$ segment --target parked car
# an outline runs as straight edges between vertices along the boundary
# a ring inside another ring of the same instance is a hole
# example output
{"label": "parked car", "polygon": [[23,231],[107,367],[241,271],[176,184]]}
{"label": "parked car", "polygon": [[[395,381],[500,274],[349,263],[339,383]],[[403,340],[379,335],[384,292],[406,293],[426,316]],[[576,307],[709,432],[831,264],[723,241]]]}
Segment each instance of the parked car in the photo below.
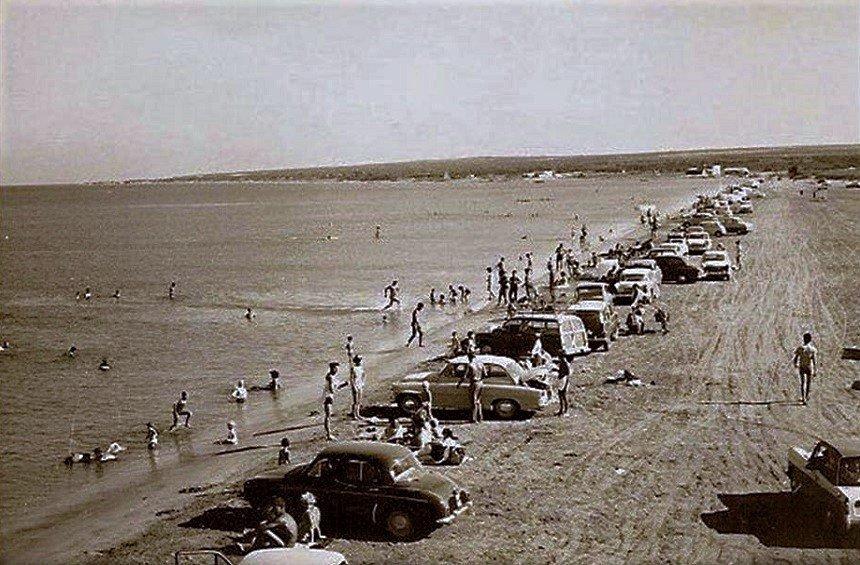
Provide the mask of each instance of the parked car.
{"label": "parked car", "polygon": [[664,282],[668,281],[673,282],[695,282],[700,278],[701,272],[699,268],[691,264],[683,257],[679,255],[664,254],[654,257],[655,261],[660,268]]}
{"label": "parked car", "polygon": [[475,332],[475,340],[479,351],[516,359],[527,357],[533,348],[537,334],[540,333],[543,349],[556,358],[563,354],[572,355],[583,354],[589,351],[587,336],[583,322],[575,316],[566,314],[546,313],[524,313],[515,316],[486,331]]}
{"label": "parked car", "polygon": [[697,254],[701,254],[710,249],[712,245],[710,237],[707,233],[690,233],[687,238],[687,243],[690,255]]}
{"label": "parked car", "polygon": [[[549,402],[548,376],[550,368],[540,367],[526,370],[512,358],[480,354],[475,357],[484,365],[487,374],[483,380],[482,407],[501,419],[511,419],[523,416],[529,416],[544,409]],[[393,384],[391,388],[393,399],[404,412],[412,412],[421,404],[422,382],[428,381],[433,399],[433,409],[452,410],[468,410],[472,406],[469,391],[469,368],[467,356],[450,359],[440,371],[429,371],[412,374]]]}
{"label": "parked car", "polygon": [[424,468],[409,448],[395,444],[367,441],[344,441],[328,445],[308,464],[295,466],[285,473],[275,472],[253,478],[244,483],[243,496],[254,509],[262,509],[279,497],[284,500],[291,516],[301,516],[301,496],[308,492],[313,494],[321,511],[323,531],[328,530],[331,523],[373,524],[381,527],[395,540],[408,540],[426,532],[436,525],[450,523],[470,505],[468,493],[442,474]]}
{"label": "parked car", "polygon": [[666,252],[674,254],[683,255],[687,254],[688,250],[686,243],[670,242],[655,245],[648,253],[648,258],[653,259],[655,255],[662,254]]}
{"label": "parked car", "polygon": [[608,283],[617,281],[617,275],[620,271],[620,266],[617,259],[601,258],[596,266],[585,268],[579,278],[580,280],[604,282]]}
{"label": "parked car", "polygon": [[347,565],[347,561],[341,553],[297,544],[291,547],[264,549],[253,551],[241,558],[229,558],[220,551],[211,549],[197,550],[181,550],[174,553],[174,565],[181,565],[185,563],[194,564],[204,562],[219,565]]}
{"label": "parked car", "polygon": [[747,201],[744,201],[739,204],[738,208],[737,213],[742,214],[748,214],[753,212],[753,207],[751,203]]}
{"label": "parked car", "polygon": [[589,344],[592,349],[602,347],[608,352],[611,342],[618,338],[619,320],[612,305],[602,301],[586,300],[570,306],[567,311],[579,317],[584,323],[588,334]]}
{"label": "parked car", "polygon": [[616,293],[615,304],[632,304],[641,300],[645,300],[650,301],[659,296],[659,288],[654,277],[653,271],[649,269],[629,268],[625,268],[621,273],[619,281],[616,285]]}
{"label": "parked car", "polygon": [[[681,233],[670,233],[667,238],[667,242],[665,243],[676,245],[675,251],[679,254],[684,255],[689,252],[688,246],[686,240],[686,236],[683,232]],[[667,245],[665,244],[657,244],[660,245]]]}
{"label": "parked car", "polygon": [[662,274],[656,262],[652,259],[639,258],[641,259],[635,259],[629,260],[626,264],[626,268],[634,268],[647,269],[652,271],[652,276],[658,285],[662,280]]}
{"label": "parked car", "polygon": [[843,535],[860,537],[860,439],[855,438],[839,441],[819,441],[811,452],[799,447],[795,447],[789,451],[787,473],[791,483],[792,491],[799,495],[808,497],[822,510],[835,531]]}
{"label": "parked car", "polygon": [[609,284],[599,282],[583,281],[576,285],[575,302],[586,300],[601,300],[610,304],[613,299],[613,295],[609,288]]}
{"label": "parked car", "polygon": [[733,215],[729,215],[721,218],[723,225],[728,233],[741,235],[746,234],[753,230],[750,223],[741,220]]}
{"label": "parked car", "polygon": [[703,230],[711,236],[716,237],[721,237],[726,235],[727,231],[723,224],[719,220],[713,219],[715,220],[705,220],[701,221],[699,225],[703,228]]}
{"label": "parked car", "polygon": [[732,275],[732,266],[731,261],[727,252],[723,250],[709,250],[704,253],[702,259],[702,269],[704,274],[704,278],[720,278],[729,281]]}

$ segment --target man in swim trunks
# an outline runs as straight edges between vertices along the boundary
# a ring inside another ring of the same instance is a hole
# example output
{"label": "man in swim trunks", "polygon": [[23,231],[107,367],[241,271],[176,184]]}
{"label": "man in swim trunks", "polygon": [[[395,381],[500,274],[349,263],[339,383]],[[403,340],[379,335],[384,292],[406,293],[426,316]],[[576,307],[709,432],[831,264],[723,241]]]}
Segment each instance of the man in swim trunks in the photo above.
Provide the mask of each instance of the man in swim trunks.
{"label": "man in swim trunks", "polygon": [[424,306],[423,302],[419,302],[412,312],[411,321],[411,334],[407,342],[406,347],[409,347],[413,340],[418,336],[418,343],[419,347],[423,347],[423,331],[418,318],[419,313],[423,310]]}
{"label": "man in swim trunks", "polygon": [[363,400],[363,391],[365,384],[365,375],[364,368],[361,357],[356,355],[351,361],[350,374],[350,384],[352,395],[352,408],[350,416],[356,419],[361,419],[360,412]]}
{"label": "man in swim trunks", "polygon": [[487,266],[486,271],[486,282],[487,300],[491,301],[495,299],[495,295],[492,289],[492,268]]}
{"label": "man in swim trunks", "polygon": [[398,288],[398,282],[399,281],[395,280],[384,289],[384,295],[388,300],[388,304],[382,309],[384,310],[388,309],[395,305],[395,302],[399,306],[401,302],[398,296],[399,289]]}
{"label": "man in swim trunks", "polygon": [[188,408],[188,393],[185,391],[181,391],[180,398],[173,406],[173,423],[168,431],[172,431],[178,427],[178,422],[180,415],[185,417],[184,425],[186,428],[190,428],[190,419],[193,413]]}
{"label": "man in swim trunks", "polygon": [[797,347],[794,353],[793,364],[798,370],[800,380],[801,398],[801,402],[804,406],[808,404],[811,381],[816,372],[817,366],[817,350],[812,343],[812,335],[809,331],[803,334],[803,344]]}

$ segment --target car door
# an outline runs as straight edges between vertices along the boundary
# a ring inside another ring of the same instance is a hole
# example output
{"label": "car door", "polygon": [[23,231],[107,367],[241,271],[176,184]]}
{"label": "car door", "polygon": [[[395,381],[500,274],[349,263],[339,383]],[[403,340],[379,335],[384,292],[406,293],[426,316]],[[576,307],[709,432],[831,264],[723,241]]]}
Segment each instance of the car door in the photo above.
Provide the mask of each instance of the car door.
{"label": "car door", "polygon": [[371,489],[376,488],[371,479],[373,475],[373,464],[360,457],[351,457],[343,459],[333,475],[333,482],[335,486],[332,491],[337,492],[338,498],[339,513],[345,518],[357,523],[369,523],[372,519],[374,499],[379,495]]}
{"label": "car door", "polygon": [[467,363],[451,363],[446,369],[434,377],[431,381],[431,392],[434,397],[434,407],[449,409],[466,409],[470,404],[469,381],[469,372],[470,368]]}

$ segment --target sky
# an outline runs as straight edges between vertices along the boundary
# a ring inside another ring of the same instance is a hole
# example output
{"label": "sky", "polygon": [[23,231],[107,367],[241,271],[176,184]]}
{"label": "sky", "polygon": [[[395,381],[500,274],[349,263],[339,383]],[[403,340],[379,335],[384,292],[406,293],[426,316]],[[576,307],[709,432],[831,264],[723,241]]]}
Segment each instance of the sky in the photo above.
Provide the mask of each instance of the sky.
{"label": "sky", "polygon": [[9,184],[162,177],[178,174],[485,155],[554,155],[627,152],[693,148],[860,142],[860,2],[642,2],[381,2],[299,3],[131,2],[0,0],[0,183]]}

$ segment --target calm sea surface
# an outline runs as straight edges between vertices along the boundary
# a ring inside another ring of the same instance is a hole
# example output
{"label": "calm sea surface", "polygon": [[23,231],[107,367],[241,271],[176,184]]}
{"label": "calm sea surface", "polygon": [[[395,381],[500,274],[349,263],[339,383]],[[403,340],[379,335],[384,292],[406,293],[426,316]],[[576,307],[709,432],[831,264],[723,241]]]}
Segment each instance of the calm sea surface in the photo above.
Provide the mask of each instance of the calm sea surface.
{"label": "calm sea surface", "polygon": [[[471,286],[476,302],[483,297],[483,269],[503,253],[512,267],[520,253],[534,249],[540,266],[558,238],[568,237],[577,212],[596,234],[628,226],[635,217],[634,203],[675,204],[710,185],[674,177],[563,179],[535,185],[526,181],[433,183],[174,184],[108,188],[78,186],[0,188],[0,337],[14,344],[11,352],[0,354],[2,529],[13,530],[19,517],[34,511],[49,512],[70,492],[95,497],[124,474],[149,467],[132,463],[146,458],[144,423],[152,420],[161,430],[170,424],[170,406],[180,390],[189,390],[197,450],[222,434],[225,419],[237,419],[240,428],[248,411],[289,421],[291,397],[316,387],[329,359],[340,358],[344,335],[353,333],[366,354],[405,341],[409,307],[435,286],[440,291],[450,284]],[[122,461],[101,468],[65,468],[60,462],[70,449],[85,451],[114,441],[129,447]],[[279,368],[287,387],[280,396],[256,395],[241,409],[227,400],[236,379],[264,385],[269,368]],[[386,326],[381,325],[382,288],[396,277],[403,289],[404,309]],[[95,295],[91,301],[75,302],[75,293],[90,285]],[[164,459],[176,448],[163,434],[161,452]],[[178,299],[166,300],[169,281],[178,282]],[[96,369],[102,356],[114,367],[107,374]],[[242,319],[246,305],[258,313],[253,323]],[[77,360],[63,357],[72,343],[80,350]],[[428,312],[428,323],[455,312]],[[382,242],[374,241],[374,225],[382,225]],[[122,292],[119,301],[109,298],[116,288]]]}

